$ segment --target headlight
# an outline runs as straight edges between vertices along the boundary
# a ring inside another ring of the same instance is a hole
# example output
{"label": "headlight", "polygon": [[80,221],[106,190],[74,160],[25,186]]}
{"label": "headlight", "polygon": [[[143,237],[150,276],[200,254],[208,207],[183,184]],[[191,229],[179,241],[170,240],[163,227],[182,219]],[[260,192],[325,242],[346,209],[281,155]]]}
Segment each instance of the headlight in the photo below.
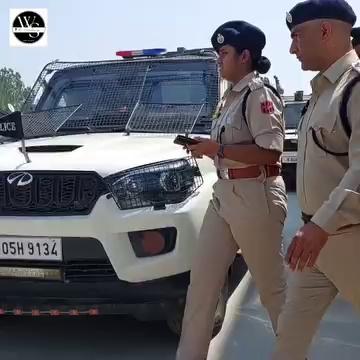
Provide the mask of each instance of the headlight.
{"label": "headlight", "polygon": [[105,179],[114,198],[118,206],[122,209],[131,209],[152,206],[156,208],[163,208],[168,204],[174,204],[183,202],[197,190],[202,185],[203,181],[200,171],[195,160],[191,157],[189,158],[165,161],[134,168],[110,176]]}

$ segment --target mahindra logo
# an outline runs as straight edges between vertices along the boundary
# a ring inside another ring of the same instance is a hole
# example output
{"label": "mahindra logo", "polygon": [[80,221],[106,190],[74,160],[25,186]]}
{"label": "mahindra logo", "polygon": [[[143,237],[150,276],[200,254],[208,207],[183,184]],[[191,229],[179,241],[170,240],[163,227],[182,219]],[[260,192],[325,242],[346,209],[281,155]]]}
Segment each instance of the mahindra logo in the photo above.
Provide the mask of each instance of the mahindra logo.
{"label": "mahindra logo", "polygon": [[10,174],[7,178],[7,181],[10,185],[14,183],[19,187],[25,186],[31,184],[33,180],[33,176],[29,173],[25,172],[18,172]]}

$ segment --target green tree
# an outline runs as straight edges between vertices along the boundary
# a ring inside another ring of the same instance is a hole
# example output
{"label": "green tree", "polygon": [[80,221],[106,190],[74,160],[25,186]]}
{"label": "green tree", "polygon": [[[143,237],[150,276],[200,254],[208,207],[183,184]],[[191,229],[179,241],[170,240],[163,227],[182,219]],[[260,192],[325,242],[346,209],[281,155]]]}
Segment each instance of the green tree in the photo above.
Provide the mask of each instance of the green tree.
{"label": "green tree", "polygon": [[31,91],[31,87],[26,87],[19,73],[14,71],[13,69],[4,67],[0,69],[0,110],[8,110],[8,103],[12,104],[16,110],[20,110],[24,102]]}

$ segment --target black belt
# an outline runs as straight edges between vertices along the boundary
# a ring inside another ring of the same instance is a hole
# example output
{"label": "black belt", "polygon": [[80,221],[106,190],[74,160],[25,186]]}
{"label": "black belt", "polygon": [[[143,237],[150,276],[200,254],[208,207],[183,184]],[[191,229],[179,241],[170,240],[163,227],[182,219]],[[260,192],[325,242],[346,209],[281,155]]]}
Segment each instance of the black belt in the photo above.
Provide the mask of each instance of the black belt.
{"label": "black belt", "polygon": [[302,212],[302,219],[304,222],[306,224],[311,221],[311,220],[313,216],[314,215],[309,215]]}

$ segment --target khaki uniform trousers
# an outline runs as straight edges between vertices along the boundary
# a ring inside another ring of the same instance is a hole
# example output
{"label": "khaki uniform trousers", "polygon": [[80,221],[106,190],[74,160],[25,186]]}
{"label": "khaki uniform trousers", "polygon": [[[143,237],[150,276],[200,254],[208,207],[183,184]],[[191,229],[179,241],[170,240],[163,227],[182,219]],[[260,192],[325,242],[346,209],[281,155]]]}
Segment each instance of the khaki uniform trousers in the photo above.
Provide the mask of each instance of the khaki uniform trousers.
{"label": "khaki uniform trousers", "polygon": [[327,243],[321,252],[315,267],[302,272],[293,272],[289,277],[287,302],[279,319],[278,334],[276,349],[273,356],[273,360],[304,360],[323,315],[338,293],[354,305],[356,309],[360,311],[360,226],[349,228],[330,237]]}
{"label": "khaki uniform trousers", "polygon": [[182,328],[182,333],[177,353],[177,360],[202,360],[206,359],[212,335],[214,320],[218,299],[229,269],[239,248],[259,291],[261,301],[269,313],[273,328],[276,333],[278,316],[285,301],[286,283],[282,251],[282,230],[287,211],[287,199],[284,183],[281,177],[263,179],[219,180],[214,186],[214,195],[206,212],[193,260],[191,276]]}

